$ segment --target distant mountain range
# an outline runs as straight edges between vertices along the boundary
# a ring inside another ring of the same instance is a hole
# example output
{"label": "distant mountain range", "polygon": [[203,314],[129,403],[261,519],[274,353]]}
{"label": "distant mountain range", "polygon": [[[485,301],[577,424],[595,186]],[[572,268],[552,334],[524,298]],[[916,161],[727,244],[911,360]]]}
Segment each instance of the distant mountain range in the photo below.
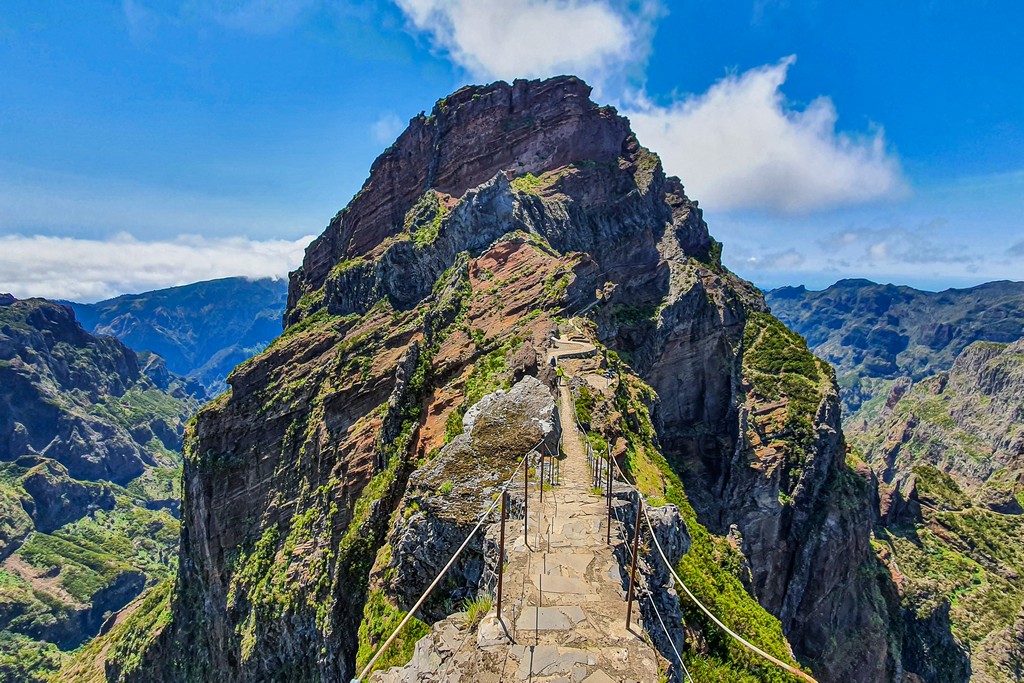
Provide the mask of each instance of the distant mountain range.
{"label": "distant mountain range", "polygon": [[253,279],[235,277],[202,282],[137,294],[129,294],[92,304],[70,303],[83,327],[96,334],[114,336],[136,351],[150,351],[163,357],[170,372],[198,380],[209,399],[227,388],[224,379],[235,366],[265,348],[282,330],[281,322],[287,299],[287,280]]}
{"label": "distant mountain range", "polygon": [[930,292],[860,279],[842,280],[822,291],[813,291],[802,287],[784,287],[766,292],[766,300],[775,315],[793,330],[804,336],[815,354],[831,363],[836,369],[847,414],[851,414],[879,391],[880,381],[905,376],[915,380],[950,369],[955,358],[974,341],[1012,342],[1024,336],[1024,282],[997,281],[970,288]]}

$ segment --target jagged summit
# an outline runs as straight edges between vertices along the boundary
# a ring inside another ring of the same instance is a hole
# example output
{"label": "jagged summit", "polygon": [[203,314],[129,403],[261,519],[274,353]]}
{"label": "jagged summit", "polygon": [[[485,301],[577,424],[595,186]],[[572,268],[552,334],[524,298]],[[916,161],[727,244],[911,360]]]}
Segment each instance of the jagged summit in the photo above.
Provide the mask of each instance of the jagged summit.
{"label": "jagged summit", "polygon": [[[696,204],[690,202],[677,178],[665,178],[658,157],[639,145],[626,120],[609,107],[601,107],[589,99],[591,88],[574,76],[467,87],[437,102],[430,116],[420,115],[374,163],[362,189],[307,251],[303,266],[291,275],[287,325],[324,306],[332,313],[343,314],[361,309],[352,292],[388,296],[396,306],[409,306],[421,299],[459,251],[482,248],[502,235],[517,230],[541,235],[558,251],[586,251],[616,269],[625,256],[654,269],[660,259],[650,239],[658,240],[670,225],[679,232],[687,251],[704,257],[712,244]],[[561,205],[586,215],[577,230],[566,230],[572,221],[567,214],[545,215],[536,195],[563,197]],[[646,255],[639,254],[635,244],[647,241]],[[612,248],[627,242],[623,254]]]}
{"label": "jagged summit", "polygon": [[[577,161],[613,162],[621,153],[629,131],[628,122],[609,107],[600,107],[590,100],[591,88],[577,77],[565,76],[541,81],[516,80],[511,85],[502,81],[483,86],[467,86],[437,102],[429,116],[421,114],[411,120],[407,129],[372,164],[369,177],[349,205],[332,220],[324,234],[309,246],[302,266],[293,276],[293,291],[311,291],[319,288],[336,262],[366,255],[385,239],[400,230],[407,211],[428,188],[459,199],[468,189],[482,184],[501,171],[511,169],[518,173],[538,173]],[[301,286],[294,290],[296,279]]]}

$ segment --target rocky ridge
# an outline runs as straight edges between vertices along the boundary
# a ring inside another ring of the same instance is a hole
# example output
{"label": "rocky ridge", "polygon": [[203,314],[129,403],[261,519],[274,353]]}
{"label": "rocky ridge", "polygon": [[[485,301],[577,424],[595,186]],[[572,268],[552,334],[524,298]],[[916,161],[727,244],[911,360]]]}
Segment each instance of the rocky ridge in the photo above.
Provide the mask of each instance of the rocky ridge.
{"label": "rocky ridge", "polygon": [[280,333],[287,292],[287,283],[280,280],[235,277],[196,283],[137,294],[129,294],[91,304],[70,303],[82,325],[93,334],[116,337],[138,353],[146,352],[158,354],[171,373],[192,380],[187,389],[201,398],[212,398],[226,389],[225,378],[235,366],[262,350]]}
{"label": "rocky ridge", "polygon": [[1004,281],[987,283],[973,288],[928,292],[908,287],[874,283],[867,280],[843,280],[821,291],[810,291],[803,287],[785,287],[766,292],[766,299],[775,315],[792,329],[806,338],[812,350],[836,368],[843,394],[845,412],[848,418],[868,399],[888,391],[889,381],[908,376],[915,381],[950,368],[956,356],[974,341],[1011,342],[1024,335],[1024,283]]}
{"label": "rocky ridge", "polygon": [[[104,665],[107,680],[337,680],[352,676],[358,653],[402,613],[404,598],[372,569],[401,566],[402,500],[432,469],[467,459],[449,457],[467,414],[484,396],[529,374],[551,384],[545,353],[560,321],[587,309],[579,331],[602,348],[602,361],[620,380],[601,398],[576,388],[595,436],[611,446],[646,494],[677,506],[693,542],[678,571],[718,613],[735,615],[745,633],[784,656],[791,651],[824,682],[904,680],[901,631],[890,608],[895,589],[871,550],[870,473],[847,462],[834,377],[798,339],[770,316],[758,291],[726,270],[698,207],[612,109],[591,103],[589,87],[573,77],[468,87],[437,103],[430,116],[420,116],[374,164],[365,186],[307,251],[303,266],[292,275],[285,333],[260,355],[238,367],[227,380],[232,390],[203,409],[186,438],[180,572],[172,600],[154,600],[127,620]],[[772,681],[779,675],[752,660],[681,602],[689,662],[709,680]],[[450,596],[473,586],[448,585]]]}

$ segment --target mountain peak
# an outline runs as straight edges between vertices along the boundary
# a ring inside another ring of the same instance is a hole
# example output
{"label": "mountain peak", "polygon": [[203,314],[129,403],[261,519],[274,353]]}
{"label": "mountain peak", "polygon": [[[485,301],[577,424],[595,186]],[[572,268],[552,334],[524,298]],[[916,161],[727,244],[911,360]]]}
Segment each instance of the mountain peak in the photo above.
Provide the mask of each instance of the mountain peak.
{"label": "mountain peak", "polygon": [[576,162],[613,163],[621,154],[631,134],[628,121],[612,108],[599,106],[590,99],[591,87],[572,75],[543,80],[499,81],[483,86],[467,86],[436,102],[429,116],[421,114],[413,118],[404,132],[372,164],[368,178],[350,204],[333,219],[324,234],[309,246],[301,270],[297,271],[304,292],[320,289],[336,262],[365,256],[387,238],[400,232],[407,213],[429,189],[456,199],[502,172],[514,174],[538,174]]}

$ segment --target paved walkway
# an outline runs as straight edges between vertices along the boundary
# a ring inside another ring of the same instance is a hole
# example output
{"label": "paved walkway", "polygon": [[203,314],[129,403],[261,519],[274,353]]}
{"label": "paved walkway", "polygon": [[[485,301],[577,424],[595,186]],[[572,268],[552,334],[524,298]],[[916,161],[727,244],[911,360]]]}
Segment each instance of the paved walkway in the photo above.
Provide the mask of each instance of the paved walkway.
{"label": "paved walkway", "polygon": [[[559,407],[566,457],[561,464],[561,485],[545,491],[542,504],[535,487],[531,488],[527,535],[523,534],[522,520],[509,521],[503,617],[500,622],[493,607],[475,632],[468,631],[459,617],[452,617],[436,625],[431,635],[418,644],[416,655],[409,666],[374,676],[375,682],[440,681],[486,683],[521,681],[580,683],[658,681],[658,655],[644,639],[637,606],[633,610],[633,626],[629,632],[625,627],[626,605],[623,579],[629,568],[621,568],[606,541],[607,509],[603,498],[590,492],[590,475],[580,434],[576,431],[569,388],[561,385]],[[618,522],[613,522],[612,543],[617,544]]]}

